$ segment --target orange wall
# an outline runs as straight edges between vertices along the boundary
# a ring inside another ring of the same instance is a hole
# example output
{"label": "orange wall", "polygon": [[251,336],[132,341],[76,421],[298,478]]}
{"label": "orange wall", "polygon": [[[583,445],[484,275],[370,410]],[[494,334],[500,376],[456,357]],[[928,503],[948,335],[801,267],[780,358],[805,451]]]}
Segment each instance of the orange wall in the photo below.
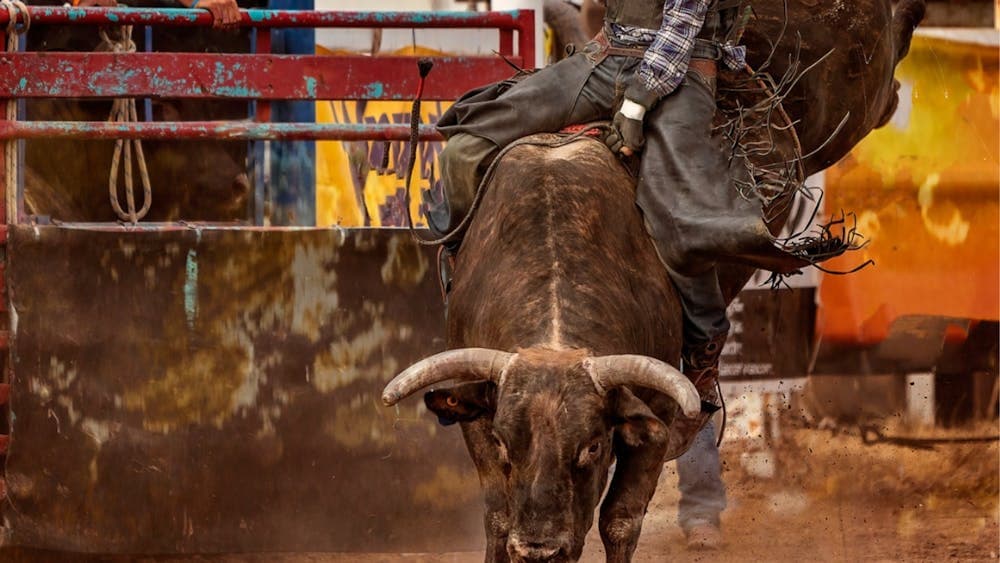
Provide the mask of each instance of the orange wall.
{"label": "orange wall", "polygon": [[[998,200],[1000,196],[1000,134],[997,48],[919,37],[895,74],[902,84],[899,107],[891,123],[871,134],[843,160],[826,172],[827,210],[852,210],[857,213],[859,230],[872,240],[862,259],[872,258],[876,265],[850,276],[824,276],[821,282],[818,330],[826,340],[869,343],[883,339],[895,317],[913,314],[997,320],[1000,315],[1000,249],[998,245]],[[861,261],[858,256],[849,256],[829,265],[834,269],[847,269]]]}

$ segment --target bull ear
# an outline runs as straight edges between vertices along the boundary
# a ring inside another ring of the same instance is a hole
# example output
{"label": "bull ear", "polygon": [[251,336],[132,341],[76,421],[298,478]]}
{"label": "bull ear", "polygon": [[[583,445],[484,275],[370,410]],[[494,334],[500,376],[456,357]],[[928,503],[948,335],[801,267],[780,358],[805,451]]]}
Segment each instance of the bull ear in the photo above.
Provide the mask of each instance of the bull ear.
{"label": "bull ear", "polygon": [[491,414],[494,409],[494,401],[496,385],[492,382],[480,381],[460,384],[450,388],[428,391],[424,396],[424,401],[427,408],[436,414],[440,423],[445,426],[460,422],[469,422],[485,414]]}
{"label": "bull ear", "polygon": [[646,404],[625,387],[617,388],[614,411],[614,419],[616,434],[630,447],[637,447],[645,445],[665,443],[667,438],[667,425],[656,416]]}

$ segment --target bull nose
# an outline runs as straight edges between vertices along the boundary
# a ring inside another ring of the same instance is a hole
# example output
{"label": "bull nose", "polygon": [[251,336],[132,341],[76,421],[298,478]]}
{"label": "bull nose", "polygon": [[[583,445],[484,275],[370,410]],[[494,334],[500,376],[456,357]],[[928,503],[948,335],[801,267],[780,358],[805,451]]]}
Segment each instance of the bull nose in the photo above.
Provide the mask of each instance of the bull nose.
{"label": "bull nose", "polygon": [[508,539],[508,551],[512,558],[516,560],[528,562],[540,562],[549,561],[559,556],[564,547],[555,542],[526,540],[513,535]]}

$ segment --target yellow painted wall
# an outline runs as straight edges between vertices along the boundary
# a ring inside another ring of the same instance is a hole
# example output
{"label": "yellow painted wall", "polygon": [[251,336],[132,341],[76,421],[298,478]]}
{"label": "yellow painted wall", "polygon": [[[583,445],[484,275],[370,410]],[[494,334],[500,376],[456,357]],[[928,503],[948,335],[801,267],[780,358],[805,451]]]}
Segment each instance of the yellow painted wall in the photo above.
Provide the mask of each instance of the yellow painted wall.
{"label": "yellow painted wall", "polygon": [[[316,182],[317,226],[337,225],[346,227],[367,226],[403,226],[405,220],[400,212],[407,154],[407,143],[399,142],[388,143],[390,152],[389,173],[380,173],[381,157],[386,144],[381,142],[350,142],[325,141],[317,143]],[[412,103],[396,101],[319,101],[316,109],[318,123],[408,123]],[[416,224],[424,224],[419,209],[422,191],[434,189],[439,193],[436,158],[443,145],[440,141],[419,144],[410,192],[411,198],[410,214]],[[434,123],[451,103],[424,101],[421,113],[423,123]],[[417,47],[391,53],[399,55],[426,55],[441,54],[434,51]],[[317,47],[318,54],[334,54],[321,47]]]}

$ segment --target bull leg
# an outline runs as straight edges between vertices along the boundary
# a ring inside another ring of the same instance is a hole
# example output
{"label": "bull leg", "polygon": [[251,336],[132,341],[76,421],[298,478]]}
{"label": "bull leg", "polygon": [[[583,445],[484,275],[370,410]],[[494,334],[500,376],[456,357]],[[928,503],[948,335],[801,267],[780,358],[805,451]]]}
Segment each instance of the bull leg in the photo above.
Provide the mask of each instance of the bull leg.
{"label": "bull leg", "polygon": [[663,465],[663,458],[666,447],[665,443],[650,443],[634,448],[622,443],[616,445],[617,465],[613,479],[601,508],[599,527],[608,562],[630,562],[637,544],[647,506],[655,490]]}
{"label": "bull leg", "polygon": [[491,430],[492,421],[481,419],[462,424],[463,434],[471,457],[476,465],[485,499],[484,524],[486,539],[485,563],[505,563],[510,560],[506,548],[510,524],[507,508],[507,501],[503,486],[504,477],[502,461],[498,457],[493,442]]}

